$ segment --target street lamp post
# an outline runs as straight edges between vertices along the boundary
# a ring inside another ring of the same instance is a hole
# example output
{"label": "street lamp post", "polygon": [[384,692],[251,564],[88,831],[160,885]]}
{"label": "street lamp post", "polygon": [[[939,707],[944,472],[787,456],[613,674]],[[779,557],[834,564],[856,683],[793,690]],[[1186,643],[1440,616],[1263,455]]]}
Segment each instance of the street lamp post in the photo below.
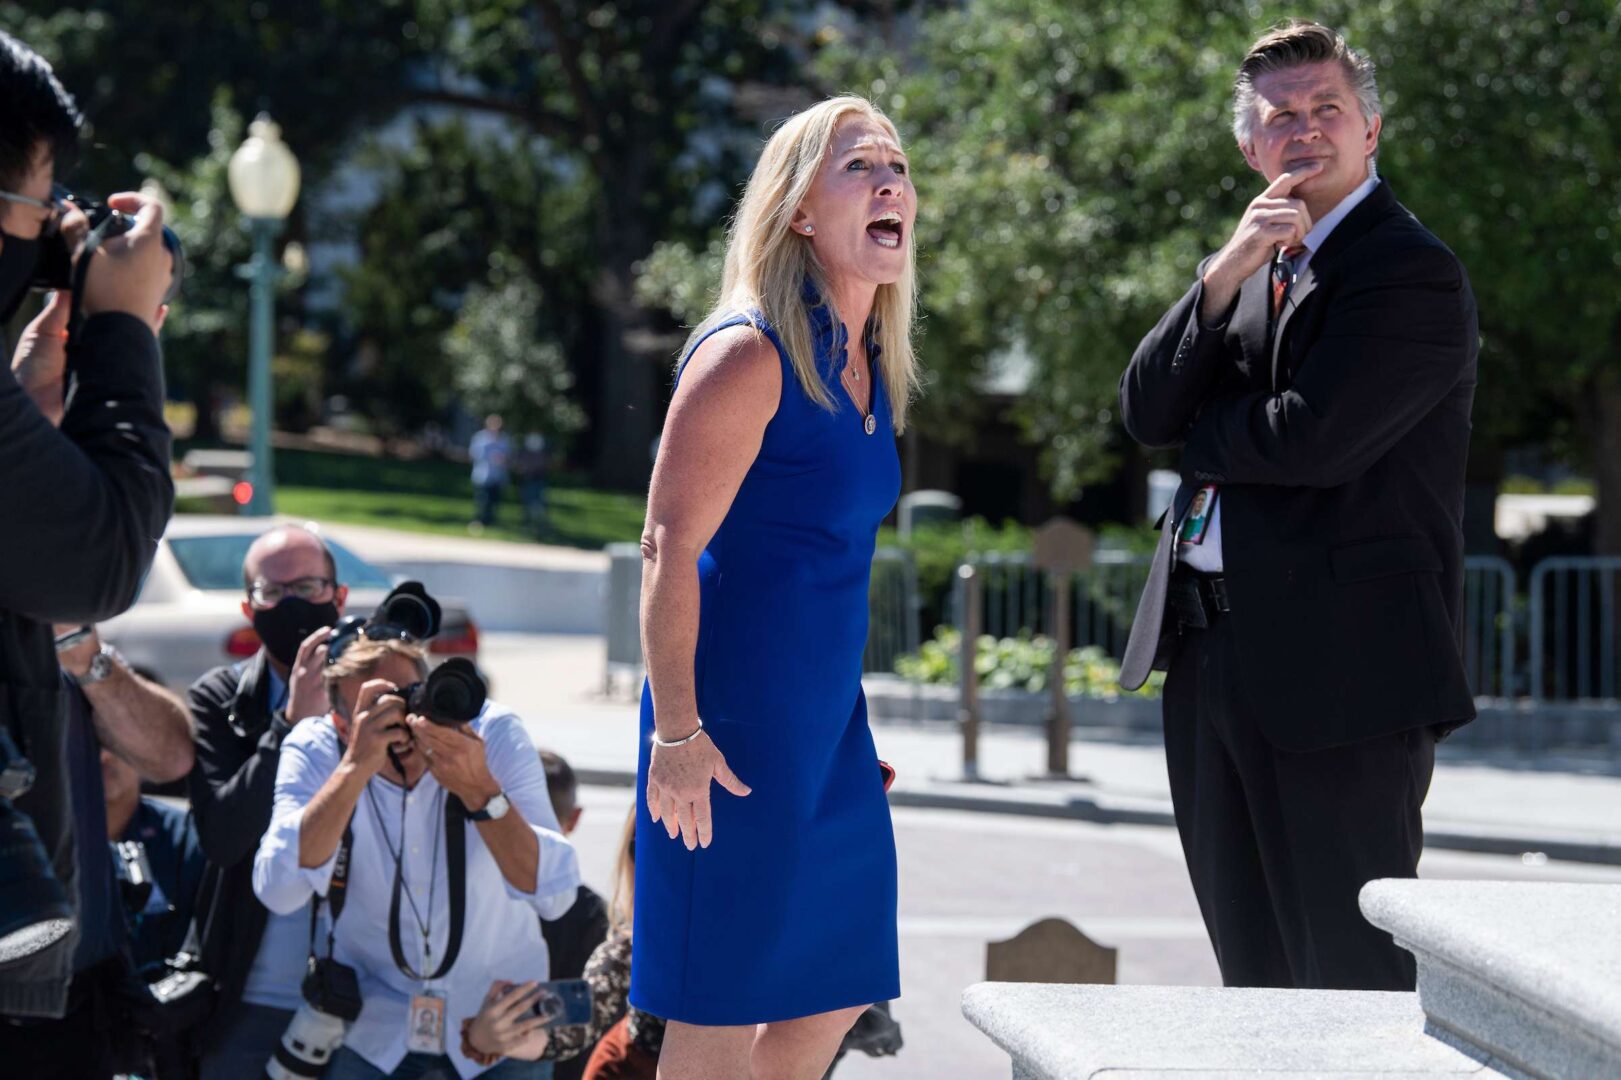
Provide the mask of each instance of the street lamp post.
{"label": "street lamp post", "polygon": [[269,515],[273,510],[273,466],[271,440],[273,405],[271,362],[273,351],[274,289],[283,272],[272,257],[272,244],[298,196],[300,172],[297,160],[280,138],[280,128],[263,113],[249,126],[249,136],[232,156],[227,169],[231,194],[253,238],[253,256],[236,272],[250,283],[249,400],[252,417],[250,447],[253,461],[249,478],[252,491],[246,512],[253,515]]}

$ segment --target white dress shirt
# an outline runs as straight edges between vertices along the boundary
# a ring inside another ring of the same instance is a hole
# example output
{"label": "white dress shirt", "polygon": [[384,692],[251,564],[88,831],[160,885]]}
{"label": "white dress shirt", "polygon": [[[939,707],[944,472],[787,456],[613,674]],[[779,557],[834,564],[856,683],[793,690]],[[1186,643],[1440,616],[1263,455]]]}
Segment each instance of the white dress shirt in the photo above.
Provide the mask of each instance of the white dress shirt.
{"label": "white dress shirt", "polygon": [[[1336,226],[1377,187],[1380,180],[1370,163],[1369,176],[1326,215],[1315,223],[1302,241],[1306,250],[1295,257],[1294,274],[1297,278],[1304,272],[1312,257]],[[1192,569],[1207,573],[1223,572],[1221,520],[1222,500],[1218,491],[1202,544],[1178,544],[1178,558]]]}
{"label": "white dress shirt", "polygon": [[[389,942],[389,917],[394,871],[393,850],[400,846],[402,803],[404,812],[404,883],[430,927],[431,969],[439,966],[449,939],[449,889],[441,786],[428,772],[408,792],[379,775],[370,780],[351,817],[353,837],[346,904],[337,921],[334,957],[357,970],[364,1009],[345,1037],[345,1044],[385,1074],[393,1072],[406,1054],[410,999],[428,988],[445,997],[445,1051],[463,1079],[486,1070],[460,1054],[462,1020],[476,1015],[492,980],[546,980],[550,961],[538,919],[559,917],[573,904],[580,880],[576,852],[559,831],[539,757],[517,715],[492,702],[470,726],[485,742],[488,768],[512,806],[535,832],[539,845],[537,878],[532,891],[521,891],[508,883],[472,821],[467,823],[465,932],[458,958],[448,975],[429,984],[407,977],[394,963]],[[301,911],[313,895],[326,895],[337,852],[318,868],[299,867],[299,834],[304,808],[336,769],[344,751],[330,717],[301,721],[283,743],[276,776],[271,827],[262,839],[252,868],[254,892],[273,913]],[[423,970],[422,937],[409,902],[401,901],[401,948],[409,965]],[[325,955],[325,936],[317,944],[318,955]]]}

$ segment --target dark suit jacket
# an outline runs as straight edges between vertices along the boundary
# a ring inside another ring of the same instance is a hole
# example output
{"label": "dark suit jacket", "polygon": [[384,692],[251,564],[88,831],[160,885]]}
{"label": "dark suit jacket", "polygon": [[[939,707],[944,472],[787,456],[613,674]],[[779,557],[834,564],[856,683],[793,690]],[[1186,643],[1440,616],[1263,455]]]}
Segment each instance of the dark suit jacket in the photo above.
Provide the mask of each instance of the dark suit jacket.
{"label": "dark suit jacket", "polygon": [[1269,336],[1270,272],[1265,266],[1248,280],[1220,327],[1200,325],[1201,284],[1197,281],[1141,342],[1121,382],[1122,415],[1130,435],[1148,447],[1181,447],[1182,479],[1134,625],[1120,682],[1133,689],[1176,648],[1176,620],[1164,618],[1165,587],[1173,564],[1172,537],[1200,483],[1221,484],[1222,543],[1233,630],[1241,640],[1241,676],[1259,725],[1273,743],[1286,750],[1320,749],[1421,726],[1452,727],[1474,718],[1474,708],[1460,659],[1463,488],[1478,351],[1476,307],[1466,274],[1455,256],[1412,216],[1382,181],[1327,237],[1295,284],[1275,330]]}
{"label": "dark suit jacket", "polygon": [[207,859],[196,904],[202,968],[219,982],[221,1008],[238,1000],[262,939],[270,914],[252,891],[252,865],[259,841],[269,826],[280,746],[291,729],[283,710],[271,711],[268,656],[262,648],[253,659],[215,668],[199,678],[189,689],[189,703],[195,726],[196,761],[188,781],[200,848]]}

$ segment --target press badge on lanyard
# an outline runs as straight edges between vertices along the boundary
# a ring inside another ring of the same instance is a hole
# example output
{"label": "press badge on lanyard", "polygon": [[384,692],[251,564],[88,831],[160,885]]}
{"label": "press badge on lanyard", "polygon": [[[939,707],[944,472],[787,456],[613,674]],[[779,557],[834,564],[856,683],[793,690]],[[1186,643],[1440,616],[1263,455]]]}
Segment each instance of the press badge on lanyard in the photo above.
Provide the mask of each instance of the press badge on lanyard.
{"label": "press badge on lanyard", "polygon": [[445,998],[441,993],[425,989],[422,993],[413,996],[410,1002],[408,1025],[407,1051],[435,1055],[445,1054]]}
{"label": "press badge on lanyard", "polygon": [[1196,494],[1190,508],[1188,516],[1182,525],[1178,542],[1184,545],[1202,545],[1207,532],[1218,490],[1217,485],[1209,484],[1201,487]]}

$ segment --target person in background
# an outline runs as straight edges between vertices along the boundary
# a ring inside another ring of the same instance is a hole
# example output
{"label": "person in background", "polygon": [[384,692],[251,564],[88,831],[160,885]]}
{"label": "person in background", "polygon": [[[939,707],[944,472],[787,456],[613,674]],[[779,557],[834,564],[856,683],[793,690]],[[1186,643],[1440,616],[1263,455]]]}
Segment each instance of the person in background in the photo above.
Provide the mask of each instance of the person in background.
{"label": "person in background", "polygon": [[[568,911],[555,920],[542,920],[542,930],[551,955],[551,980],[580,978],[592,953],[607,937],[609,930],[608,909],[601,896],[581,883],[576,901]],[[543,749],[538,752],[546,774],[549,795],[563,835],[572,836],[582,813],[577,800],[578,781],[567,760],[552,751]],[[557,1061],[554,1073],[555,1080],[579,1080],[585,1068],[584,1056]]]}
{"label": "person in background", "polygon": [[587,961],[583,976],[592,988],[593,1019],[585,1026],[560,1028],[552,1033],[541,1057],[558,1061],[559,1076],[565,1062],[584,1059],[583,1080],[655,1080],[664,1033],[664,1021],[628,1004],[635,884],[636,810],[633,806],[624,825],[614,871],[614,884],[608,912],[609,934]]}
{"label": "person in background", "polygon": [[[481,1075],[512,1080],[551,1080],[551,1064],[532,1060],[546,1034],[538,1025],[492,1041],[470,1030],[489,1006],[492,981],[544,981],[550,961],[538,919],[561,914],[573,903],[579,880],[576,852],[557,830],[540,762],[518,715],[490,700],[471,721],[450,726],[410,713],[400,691],[428,676],[427,650],[385,623],[334,635],[325,672],[332,711],[298,726],[283,745],[277,769],[272,822],[255,855],[253,885],[265,906],[283,915],[306,910],[313,896],[328,897],[339,861],[345,868],[343,909],[335,919],[332,957],[354,968],[363,1007],[327,1066],[326,1080],[369,1080]],[[309,939],[307,914],[298,948],[301,959],[326,945]],[[464,929],[456,948],[449,946],[456,917]]]}
{"label": "person in background", "polygon": [[502,491],[508,480],[508,470],[511,453],[510,441],[503,432],[503,422],[500,414],[490,414],[486,419],[484,427],[473,436],[469,448],[472,465],[471,478],[475,493],[475,519],[468,528],[476,535],[494,522]]}
{"label": "person in background", "polygon": [[100,757],[109,841],[114,845],[140,843],[151,873],[152,888],[140,910],[134,913],[129,932],[130,954],[138,973],[155,971],[183,949],[195,912],[195,902],[206,862],[189,808],[141,794],[139,773],[116,753],[103,747]]}
{"label": "person in background", "polygon": [[308,909],[273,917],[252,892],[252,857],[270,823],[274,780],[283,741],[299,722],[328,710],[322,675],[329,629],[339,620],[348,591],[337,579],[336,563],[321,537],[307,526],[279,526],[258,537],[244,556],[244,611],[264,645],[254,657],[207,672],[190,688],[190,707],[196,725],[197,761],[189,783],[198,836],[208,861],[196,907],[202,966],[218,983],[220,1002],[203,1041],[202,1080],[227,1080],[258,1075],[300,1004],[309,929]]}
{"label": "person in background", "polygon": [[548,462],[548,451],[545,436],[538,433],[530,433],[524,437],[522,446],[513,460],[513,470],[523,507],[526,525],[538,534],[545,524]]}

